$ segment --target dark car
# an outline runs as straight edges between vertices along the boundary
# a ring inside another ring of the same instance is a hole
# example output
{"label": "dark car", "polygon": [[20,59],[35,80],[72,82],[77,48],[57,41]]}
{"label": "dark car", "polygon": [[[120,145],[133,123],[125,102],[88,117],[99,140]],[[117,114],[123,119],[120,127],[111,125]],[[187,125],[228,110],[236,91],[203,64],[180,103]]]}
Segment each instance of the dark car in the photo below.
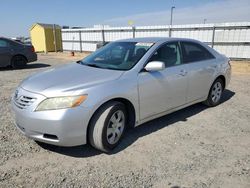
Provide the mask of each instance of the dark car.
{"label": "dark car", "polygon": [[22,43],[9,39],[1,37],[0,38],[0,67],[12,66],[14,68],[21,68],[25,67],[27,63],[36,61],[37,59],[37,54],[36,54],[33,46],[31,45],[26,45]]}

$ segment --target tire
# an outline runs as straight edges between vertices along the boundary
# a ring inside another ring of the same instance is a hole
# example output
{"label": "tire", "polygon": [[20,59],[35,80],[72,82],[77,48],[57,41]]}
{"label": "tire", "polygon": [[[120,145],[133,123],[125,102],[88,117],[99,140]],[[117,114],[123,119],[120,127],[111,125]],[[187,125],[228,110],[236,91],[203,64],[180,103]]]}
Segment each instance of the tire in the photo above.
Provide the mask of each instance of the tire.
{"label": "tire", "polygon": [[[126,110],[125,105],[119,102],[114,101],[103,105],[95,114],[90,122],[89,133],[88,131],[89,140],[90,144],[97,149],[105,152],[109,152],[115,148],[119,143],[125,131],[127,122],[127,114]],[[120,122],[119,120],[120,117]]]}
{"label": "tire", "polygon": [[11,61],[11,64],[12,68],[17,69],[23,68],[27,65],[27,61],[25,57],[20,55],[16,55],[18,56],[14,56]]}
{"label": "tire", "polygon": [[204,104],[210,107],[213,107],[218,105],[219,104],[220,104],[221,99],[224,89],[224,83],[222,79],[220,78],[219,78],[215,80],[210,89],[207,100],[203,102],[205,103]]}

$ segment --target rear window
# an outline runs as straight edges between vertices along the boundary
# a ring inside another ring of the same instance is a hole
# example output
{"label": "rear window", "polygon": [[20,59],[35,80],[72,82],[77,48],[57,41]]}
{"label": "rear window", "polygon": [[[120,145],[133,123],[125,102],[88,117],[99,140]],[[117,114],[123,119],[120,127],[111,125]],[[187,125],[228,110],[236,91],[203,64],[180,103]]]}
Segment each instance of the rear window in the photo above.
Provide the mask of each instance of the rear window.
{"label": "rear window", "polygon": [[207,49],[200,45],[195,43],[189,42],[183,42],[181,43],[182,47],[183,55],[183,59],[184,63],[187,63],[200,61],[207,60],[215,58]]}
{"label": "rear window", "polygon": [[8,47],[8,45],[7,41],[0,39],[0,47]]}
{"label": "rear window", "polygon": [[24,43],[18,41],[14,41],[12,40],[10,41],[9,41],[11,46],[15,47],[19,47],[24,45]]}

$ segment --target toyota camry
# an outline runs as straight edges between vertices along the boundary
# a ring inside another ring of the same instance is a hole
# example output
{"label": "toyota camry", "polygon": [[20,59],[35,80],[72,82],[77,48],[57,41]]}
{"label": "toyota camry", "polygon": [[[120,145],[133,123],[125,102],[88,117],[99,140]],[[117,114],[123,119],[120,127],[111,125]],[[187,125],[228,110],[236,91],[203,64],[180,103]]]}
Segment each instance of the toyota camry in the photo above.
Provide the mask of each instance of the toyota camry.
{"label": "toyota camry", "polygon": [[15,123],[20,132],[32,139],[50,144],[62,146],[74,146],[88,143],[100,150],[108,152],[118,145],[128,127],[134,127],[156,118],[200,102],[212,107],[220,103],[223,92],[229,83],[231,75],[231,70],[229,59],[203,43],[192,39],[166,38],[134,38],[112,42],[99,49],[82,60],[30,76],[21,82],[12,96],[12,105],[15,116]]}

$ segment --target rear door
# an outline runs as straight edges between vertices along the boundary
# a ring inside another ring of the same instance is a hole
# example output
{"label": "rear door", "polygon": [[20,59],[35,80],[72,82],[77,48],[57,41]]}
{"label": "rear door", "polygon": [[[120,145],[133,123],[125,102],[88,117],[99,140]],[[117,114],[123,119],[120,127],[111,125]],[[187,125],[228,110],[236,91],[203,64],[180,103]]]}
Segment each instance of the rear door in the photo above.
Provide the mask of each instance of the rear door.
{"label": "rear door", "polygon": [[0,67],[4,67],[10,65],[11,57],[11,51],[8,41],[4,40],[5,39],[0,39]]}
{"label": "rear door", "polygon": [[183,105],[186,101],[187,79],[187,65],[182,63],[178,42],[174,43],[167,43],[163,45],[156,51],[148,62],[155,61],[160,61],[165,63],[166,68],[161,71],[149,72],[143,71],[139,73],[138,78],[139,99],[140,105],[140,119],[142,120],[154,115],[164,112],[176,107]]}
{"label": "rear door", "polygon": [[188,76],[187,100],[187,102],[192,102],[196,100],[198,100],[207,96],[210,88],[210,85],[213,79],[213,76],[216,70],[217,66],[216,60],[214,56],[204,47],[201,45],[197,43],[191,42],[181,42],[181,45],[183,57],[183,62],[187,64]]}

